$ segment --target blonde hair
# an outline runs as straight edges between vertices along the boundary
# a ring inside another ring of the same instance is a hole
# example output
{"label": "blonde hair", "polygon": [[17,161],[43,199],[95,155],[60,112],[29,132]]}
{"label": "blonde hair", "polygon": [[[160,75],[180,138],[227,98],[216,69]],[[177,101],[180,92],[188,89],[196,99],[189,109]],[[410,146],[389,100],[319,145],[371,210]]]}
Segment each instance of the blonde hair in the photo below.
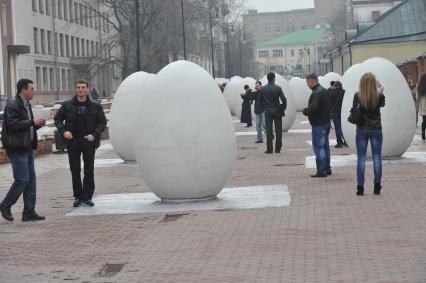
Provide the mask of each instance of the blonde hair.
{"label": "blonde hair", "polygon": [[359,84],[359,92],[360,104],[366,108],[371,108],[375,109],[379,102],[379,97],[377,89],[377,81],[375,76],[371,73],[367,73],[362,76],[362,77]]}

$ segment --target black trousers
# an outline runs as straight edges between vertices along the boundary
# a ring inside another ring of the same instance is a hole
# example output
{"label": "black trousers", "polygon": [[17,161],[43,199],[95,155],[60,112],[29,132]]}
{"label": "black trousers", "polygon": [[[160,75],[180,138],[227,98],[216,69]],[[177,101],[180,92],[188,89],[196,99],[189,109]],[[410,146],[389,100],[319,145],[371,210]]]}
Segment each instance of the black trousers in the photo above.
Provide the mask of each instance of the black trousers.
{"label": "black trousers", "polygon": [[274,123],[276,136],[275,143],[276,141],[275,147],[275,151],[280,151],[282,146],[282,115],[277,111],[265,111],[266,132],[267,140],[267,150],[269,151],[273,151],[273,144],[272,140],[273,136],[273,132],[272,128]]}
{"label": "black trousers", "polygon": [[425,139],[426,125],[426,116],[422,116],[423,119],[422,124],[421,131],[422,135],[422,139]]}
{"label": "black trousers", "polygon": [[[85,140],[75,138],[68,143],[67,148],[70,168],[72,176],[73,195],[83,200],[91,199],[94,193],[95,188],[94,175],[95,146],[93,142]],[[81,155],[83,156],[84,168],[84,175],[83,182],[82,184],[81,177]]]}

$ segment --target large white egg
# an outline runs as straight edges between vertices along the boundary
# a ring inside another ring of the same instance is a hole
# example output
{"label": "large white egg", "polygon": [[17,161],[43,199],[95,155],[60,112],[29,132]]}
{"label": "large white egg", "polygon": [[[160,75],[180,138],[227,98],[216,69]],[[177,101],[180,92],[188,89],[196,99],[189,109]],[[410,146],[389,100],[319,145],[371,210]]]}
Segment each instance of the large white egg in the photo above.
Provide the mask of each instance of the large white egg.
{"label": "large white egg", "polygon": [[139,112],[139,108],[142,103],[143,97],[147,92],[147,87],[149,83],[155,75],[144,72],[136,72],[127,77],[120,85],[115,94],[110,113],[109,128],[109,134],[111,143],[115,151],[119,156],[122,159],[126,161],[136,161],[135,146],[138,141],[135,137],[135,130],[138,124],[142,122],[137,120]]}
{"label": "large white egg", "polygon": [[235,92],[236,89],[239,85],[238,81],[242,79],[241,77],[237,76],[236,77],[232,77],[228,83],[227,84],[224,90],[223,95],[225,99],[231,114],[235,115],[235,113],[231,105],[232,103],[232,98],[236,91]]}
{"label": "large white egg", "polygon": [[[252,78],[247,77],[239,80],[236,80],[236,84],[234,85],[232,90],[233,92],[231,95],[231,108],[236,116],[240,119],[241,119],[241,115],[243,99],[242,99],[240,94],[245,93],[244,86],[247,85],[251,88],[250,89],[254,90],[256,81]],[[255,105],[251,105],[251,109],[252,119],[253,121],[255,119],[254,106]]]}
{"label": "large white egg", "polygon": [[293,77],[289,82],[289,84],[292,90],[294,97],[297,111],[301,111],[308,106],[309,98],[312,92],[312,91],[307,85],[306,80],[302,79],[298,77]]}
{"label": "large white egg", "polygon": [[[385,58],[372,58],[365,61],[351,70],[349,74],[345,74],[343,78],[345,91],[346,90],[342,106],[342,128],[344,136],[351,150],[356,154],[356,146],[355,142],[356,130],[356,126],[347,121],[352,104],[354,95],[359,89],[359,82],[363,74],[370,72],[374,74],[379,82],[384,86],[384,94],[386,99],[386,103],[385,107],[381,108],[381,113],[383,136],[382,157],[399,157],[408,149],[413,139],[416,130],[415,121],[415,111],[409,89],[404,77],[396,66]],[[367,154],[371,155],[371,150],[369,145]]]}
{"label": "large white egg", "polygon": [[234,128],[229,111],[224,98],[213,78],[199,65],[186,61],[176,61],[163,68],[152,81],[148,89],[143,102],[139,107],[139,126],[135,132],[138,143],[136,147],[136,154],[138,166],[142,177],[152,191],[164,201],[177,201],[213,198],[222,190],[233,168],[236,157],[236,140]]}
{"label": "large white egg", "polygon": [[342,78],[341,75],[338,74],[333,72],[329,72],[331,73],[327,73],[324,77],[322,77],[319,81],[321,85],[322,86],[327,89],[330,88],[330,83],[333,81],[341,81]]}
{"label": "large white egg", "polygon": [[[285,115],[282,120],[282,126],[283,132],[287,132],[292,126],[294,122],[296,115],[296,106],[293,93],[291,88],[284,78],[280,75],[276,73],[275,74],[276,77],[275,84],[281,87],[283,91],[287,101],[287,107],[285,113]],[[261,80],[263,86],[264,86],[268,83],[267,76],[264,76]]]}

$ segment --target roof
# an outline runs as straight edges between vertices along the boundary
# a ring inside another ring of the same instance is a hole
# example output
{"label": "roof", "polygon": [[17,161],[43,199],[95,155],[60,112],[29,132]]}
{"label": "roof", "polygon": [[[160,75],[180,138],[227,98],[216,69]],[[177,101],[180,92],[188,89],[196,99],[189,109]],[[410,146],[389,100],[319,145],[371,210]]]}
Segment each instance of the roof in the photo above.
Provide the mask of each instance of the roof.
{"label": "roof", "polygon": [[309,29],[303,30],[298,31],[282,36],[258,43],[257,46],[260,47],[264,47],[278,45],[288,45],[307,44],[311,44],[324,38],[328,35],[329,31],[326,29]]}
{"label": "roof", "polygon": [[[387,41],[385,42],[394,41],[398,38],[404,38],[404,42],[407,38],[418,40],[415,35],[426,33],[426,0],[406,0],[406,1],[388,11],[379,18],[373,26],[372,26],[353,40],[354,44],[363,42],[380,41]],[[420,36],[420,40],[424,38]]]}

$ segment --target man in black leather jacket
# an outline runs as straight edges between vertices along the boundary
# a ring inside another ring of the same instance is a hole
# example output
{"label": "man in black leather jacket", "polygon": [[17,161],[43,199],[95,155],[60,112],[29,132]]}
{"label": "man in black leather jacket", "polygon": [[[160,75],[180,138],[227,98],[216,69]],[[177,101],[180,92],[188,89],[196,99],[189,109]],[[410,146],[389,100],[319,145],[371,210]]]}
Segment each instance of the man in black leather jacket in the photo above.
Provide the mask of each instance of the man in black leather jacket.
{"label": "man in black leather jacket", "polygon": [[303,114],[309,118],[309,121],[312,127],[312,144],[314,152],[316,156],[316,162],[317,172],[310,177],[326,177],[327,175],[331,175],[330,158],[329,139],[330,125],[331,103],[326,89],[319,84],[316,74],[309,74],[306,78],[307,84],[312,91],[312,93],[309,99],[309,103],[307,108],[303,109]]}
{"label": "man in black leather jacket", "polygon": [[[95,151],[100,145],[101,135],[106,127],[107,121],[102,106],[89,98],[89,85],[87,81],[79,79],[76,83],[76,95],[70,100],[65,102],[58,111],[55,117],[55,124],[58,130],[63,136],[67,142],[67,148],[71,173],[72,173],[72,180],[74,200],[73,206],[77,207],[81,204],[88,206],[94,206],[92,199],[95,190],[94,175],[94,169]],[[84,178],[82,184],[80,175],[81,169],[81,155],[83,155],[84,167]]]}
{"label": "man in black leather jacket", "polygon": [[[273,151],[273,147],[272,140],[273,138],[272,127],[273,122],[275,126],[276,137],[276,141],[275,152],[280,153],[282,146],[282,118],[284,115],[284,111],[286,110],[287,102],[283,92],[280,86],[275,85],[275,74],[271,72],[267,74],[268,84],[262,88],[261,102],[265,111],[266,130],[267,140],[267,149],[264,153],[271,154]],[[281,99],[282,104],[279,103]]]}
{"label": "man in black leather jacket", "polygon": [[13,216],[11,212],[11,208],[17,201],[22,193],[23,195],[24,207],[22,215],[22,221],[28,221],[43,220],[46,218],[35,213],[36,197],[36,175],[34,165],[34,152],[37,148],[37,130],[44,126],[46,122],[44,119],[34,119],[30,101],[35,94],[33,82],[28,79],[20,79],[17,84],[17,94],[15,99],[6,106],[4,113],[4,118],[2,128],[2,143],[5,148],[13,170],[14,182],[10,188],[5,198],[0,204],[0,210],[3,217],[9,221],[13,221]]}

